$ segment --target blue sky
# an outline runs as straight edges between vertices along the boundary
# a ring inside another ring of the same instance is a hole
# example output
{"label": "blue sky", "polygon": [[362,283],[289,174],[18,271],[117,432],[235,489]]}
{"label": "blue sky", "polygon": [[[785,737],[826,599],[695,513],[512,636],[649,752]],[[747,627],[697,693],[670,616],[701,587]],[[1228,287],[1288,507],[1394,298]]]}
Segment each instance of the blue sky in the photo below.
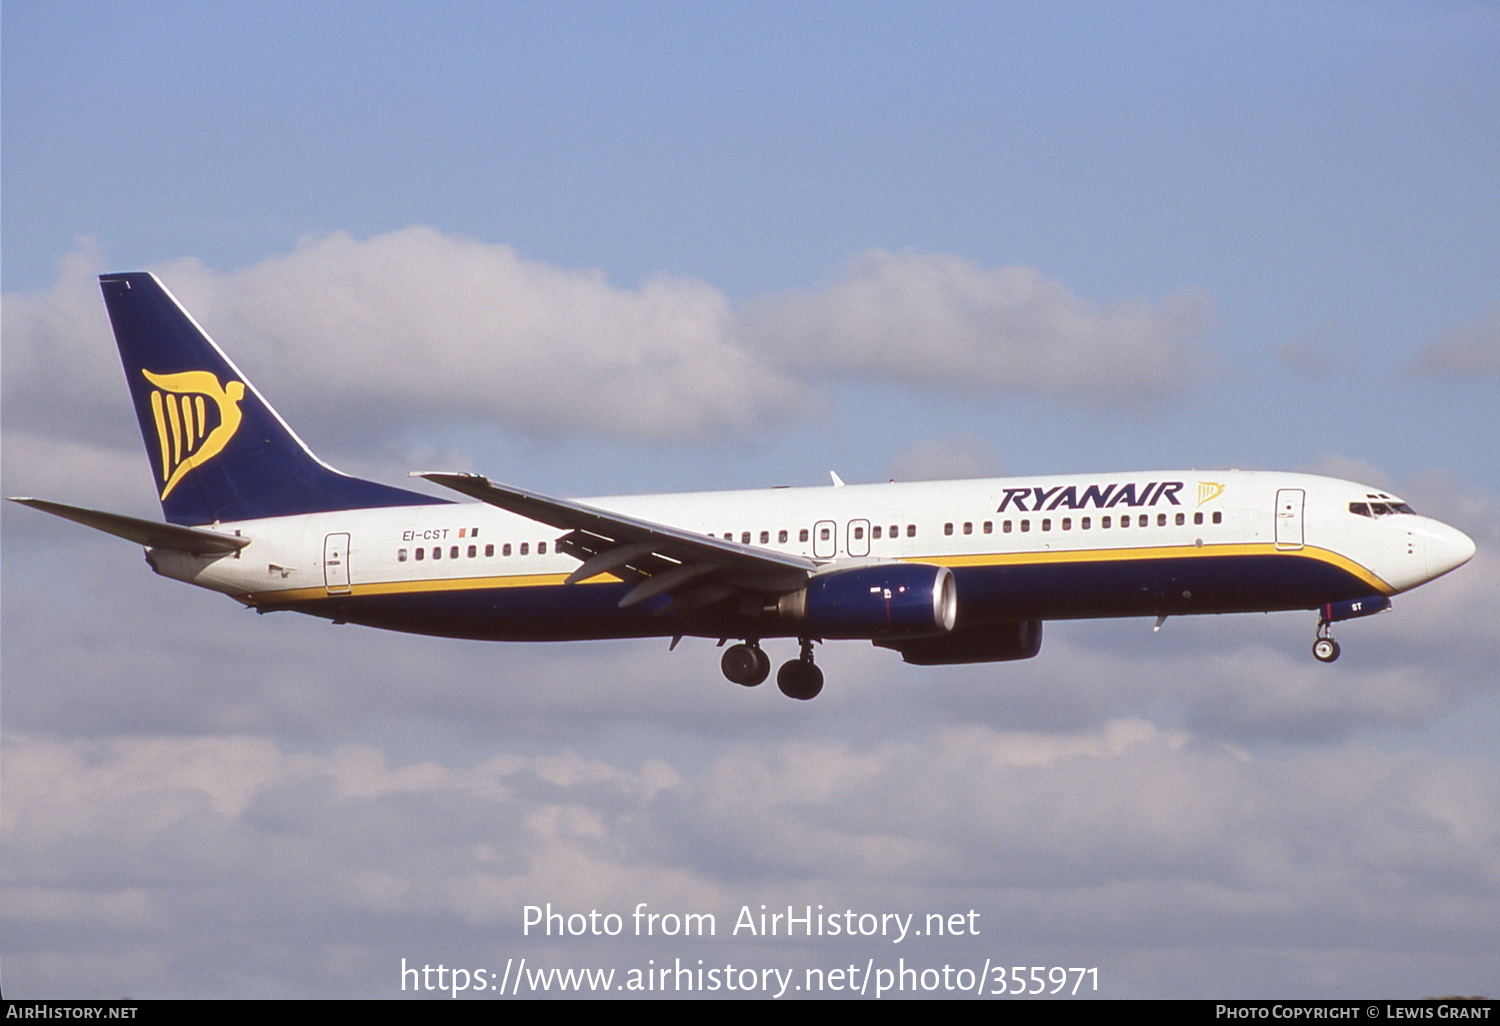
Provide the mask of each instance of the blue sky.
{"label": "blue sky", "polygon": [[[809,708],[725,689],[709,645],[476,646],[247,615],[146,573],[135,551],[10,508],[4,512],[5,935],[0,971],[13,994],[74,994],[67,966],[85,968],[105,994],[387,995],[401,954],[482,962],[513,949],[522,895],[594,906],[644,898],[729,909],[770,898],[933,909],[975,903],[1015,924],[1009,946],[1110,965],[1111,996],[1495,992],[1499,782],[1493,619],[1500,471],[1493,444],[1500,379],[1500,17],[1490,4],[408,4],[7,3],[0,12],[4,494],[37,494],[149,516],[155,507],[92,275],[136,267],[158,272],[321,455],[343,468],[396,482],[414,467],[463,466],[549,493],[583,495],[916,476],[1238,466],[1327,472],[1391,488],[1480,541],[1474,564],[1349,630],[1338,667],[1310,665],[1311,617],[1285,616],[1056,626],[1037,662],[934,674],[852,644],[829,647],[830,689]],[[219,926],[228,907],[265,907],[243,926],[265,957],[237,963]],[[1375,822],[1393,836],[1358,856],[1346,839]],[[1238,856],[1218,828],[1252,831],[1260,856]],[[164,844],[187,884],[163,876],[143,854]],[[550,955],[623,959],[641,951],[577,946]],[[976,783],[1038,796],[974,804]],[[1378,881],[1394,877],[1403,899],[1381,909]],[[456,808],[481,825],[431,831]],[[287,944],[320,953],[306,964],[273,954]],[[155,810],[113,825],[109,807]],[[798,772],[826,785],[808,805]]]}

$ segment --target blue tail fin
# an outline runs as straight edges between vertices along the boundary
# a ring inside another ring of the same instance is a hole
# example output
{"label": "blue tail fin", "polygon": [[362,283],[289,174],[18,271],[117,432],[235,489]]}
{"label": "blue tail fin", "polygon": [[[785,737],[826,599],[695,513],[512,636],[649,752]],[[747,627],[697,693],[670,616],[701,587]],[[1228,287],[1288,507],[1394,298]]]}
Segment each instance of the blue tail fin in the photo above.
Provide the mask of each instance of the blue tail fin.
{"label": "blue tail fin", "polygon": [[346,509],[441,503],[418,493],[344,475],[318,460],[155,277],[140,272],[102,275],[100,282],[167,522],[190,525]]}

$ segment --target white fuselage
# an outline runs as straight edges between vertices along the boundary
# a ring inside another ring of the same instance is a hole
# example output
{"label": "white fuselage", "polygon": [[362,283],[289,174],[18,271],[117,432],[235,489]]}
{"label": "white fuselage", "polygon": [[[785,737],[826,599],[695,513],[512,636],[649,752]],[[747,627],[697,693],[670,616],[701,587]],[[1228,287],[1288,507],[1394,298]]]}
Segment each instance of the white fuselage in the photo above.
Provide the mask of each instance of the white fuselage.
{"label": "white fuselage", "polygon": [[[866,562],[896,560],[949,566],[959,577],[960,620],[1202,613],[1312,607],[1337,599],[1400,593],[1449,571],[1473,555],[1473,542],[1446,524],[1405,511],[1400,499],[1351,482],[1310,475],[1230,471],[1170,471],[609,497],[581,500],[592,507],[762,549],[802,556],[831,571]],[[432,630],[419,608],[425,600],[446,602],[449,618],[480,617],[483,630],[460,623],[436,633],[499,638],[625,636],[638,634],[719,633],[717,623],[686,630],[665,622],[596,625],[599,609],[580,610],[580,623],[537,632],[525,612],[524,594],[560,593],[618,582],[608,573],[575,585],[562,584],[580,562],[556,549],[560,530],[482,503],[436,503],[429,505],[339,511],[212,525],[252,540],[236,555],[207,557],[156,551],[152,560],[158,571],[268,609],[288,608],[399,629]],[[489,598],[484,612],[459,612],[459,597]],[[403,608],[415,613],[410,628],[400,622]],[[379,607],[378,615],[362,616],[361,603]],[[568,614],[554,602],[549,615]]]}

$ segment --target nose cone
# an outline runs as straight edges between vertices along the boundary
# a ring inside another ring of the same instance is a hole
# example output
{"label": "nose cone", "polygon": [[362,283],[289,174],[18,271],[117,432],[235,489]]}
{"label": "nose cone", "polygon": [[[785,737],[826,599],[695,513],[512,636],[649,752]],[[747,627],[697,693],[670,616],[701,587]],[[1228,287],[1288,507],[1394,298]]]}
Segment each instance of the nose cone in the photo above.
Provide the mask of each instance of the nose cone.
{"label": "nose cone", "polygon": [[1435,520],[1428,520],[1423,531],[1427,567],[1429,579],[1443,575],[1463,565],[1476,554],[1475,542],[1461,531]]}

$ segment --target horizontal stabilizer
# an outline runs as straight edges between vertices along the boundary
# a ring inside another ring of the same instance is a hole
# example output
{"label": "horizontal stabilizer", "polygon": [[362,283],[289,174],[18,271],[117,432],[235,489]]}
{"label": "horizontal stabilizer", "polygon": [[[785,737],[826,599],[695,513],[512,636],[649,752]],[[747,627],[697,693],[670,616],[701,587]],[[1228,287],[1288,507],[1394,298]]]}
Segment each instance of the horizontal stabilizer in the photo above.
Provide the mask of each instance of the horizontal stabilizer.
{"label": "horizontal stabilizer", "polygon": [[200,529],[167,524],[29,497],[17,497],[10,500],[84,525],[147,547],[199,554],[232,553],[250,544],[249,538]]}

